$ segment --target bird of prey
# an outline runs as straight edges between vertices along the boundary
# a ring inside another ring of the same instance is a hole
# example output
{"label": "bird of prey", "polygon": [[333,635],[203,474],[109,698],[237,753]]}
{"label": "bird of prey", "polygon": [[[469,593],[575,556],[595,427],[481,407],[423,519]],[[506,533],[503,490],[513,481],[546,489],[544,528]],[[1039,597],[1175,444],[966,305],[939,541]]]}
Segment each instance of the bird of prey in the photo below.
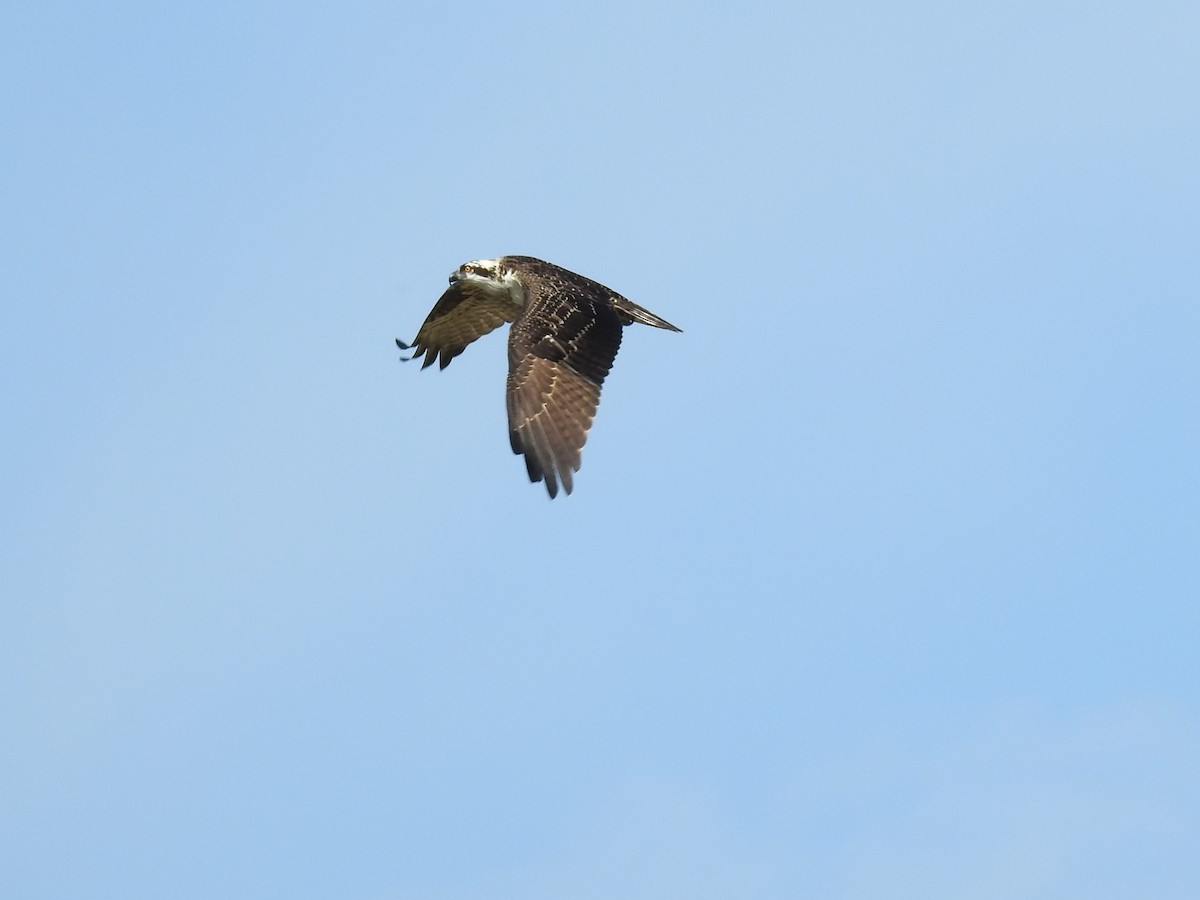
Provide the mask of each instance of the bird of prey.
{"label": "bird of prey", "polygon": [[437,361],[443,369],[472,342],[510,321],[508,344],[507,412],[512,452],[524,455],[530,482],[544,481],[551,499],[557,495],[559,482],[568,495],[573,489],[573,475],[581,466],[581,452],[598,405],[602,385],[611,368],[621,342],[623,326],[637,322],[677,332],[682,330],[601,284],[543,260],[525,256],[504,256],[465,263],[449,276],[449,286],[428,315],[411,344],[395,340],[400,349],[413,351],[405,360],[424,356],[422,369]]}

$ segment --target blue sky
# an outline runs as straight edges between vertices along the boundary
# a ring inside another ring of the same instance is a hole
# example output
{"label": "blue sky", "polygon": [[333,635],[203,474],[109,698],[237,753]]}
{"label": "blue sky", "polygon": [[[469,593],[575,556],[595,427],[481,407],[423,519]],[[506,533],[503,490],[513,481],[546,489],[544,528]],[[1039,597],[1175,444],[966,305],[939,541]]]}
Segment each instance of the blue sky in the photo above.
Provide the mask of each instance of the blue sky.
{"label": "blue sky", "polygon": [[[262,5],[8,3],[0,16],[0,96],[5,162],[0,179],[0,408],[6,460],[0,480],[0,893],[10,897],[671,898],[1194,897],[1200,880],[1200,562],[1200,269],[1200,63],[1195,3],[1006,3]],[[507,448],[502,334],[482,339],[443,373],[399,364],[393,337],[410,338],[460,262],[508,253],[538,255],[602,281],[685,329],[628,329],[570,497],[550,502]]]}

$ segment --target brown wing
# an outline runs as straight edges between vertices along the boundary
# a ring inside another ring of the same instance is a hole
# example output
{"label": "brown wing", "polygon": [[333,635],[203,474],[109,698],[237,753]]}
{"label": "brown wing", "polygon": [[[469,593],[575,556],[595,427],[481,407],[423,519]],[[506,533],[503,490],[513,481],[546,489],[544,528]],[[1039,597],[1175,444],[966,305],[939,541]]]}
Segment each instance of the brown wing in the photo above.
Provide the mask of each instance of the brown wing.
{"label": "brown wing", "polygon": [[521,309],[510,302],[504,293],[487,290],[472,280],[461,280],[451,284],[429,313],[411,345],[397,339],[396,343],[401,349],[413,351],[410,360],[424,355],[422,368],[427,367],[440,357],[440,368],[444,368],[472,342],[507,322],[513,321]]}
{"label": "brown wing", "polygon": [[573,473],[581,467],[581,452],[598,405],[602,383],[610,370],[621,342],[622,324],[615,310],[602,300],[598,303],[568,288],[549,302],[534,302],[510,331],[507,400],[511,444],[514,453],[523,454],[531,482],[544,481],[551,497],[556,497],[559,480],[568,495],[573,488]]}

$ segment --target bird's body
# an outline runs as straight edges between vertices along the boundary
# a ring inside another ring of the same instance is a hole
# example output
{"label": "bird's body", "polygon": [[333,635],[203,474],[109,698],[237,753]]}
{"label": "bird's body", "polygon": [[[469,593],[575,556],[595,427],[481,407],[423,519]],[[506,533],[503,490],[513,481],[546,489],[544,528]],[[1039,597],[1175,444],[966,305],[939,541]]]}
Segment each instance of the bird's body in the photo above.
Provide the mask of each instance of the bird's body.
{"label": "bird's body", "polygon": [[514,453],[524,455],[530,480],[544,481],[551,497],[556,496],[560,480],[567,494],[573,489],[573,473],[580,468],[581,452],[598,405],[601,388],[619,348],[624,326],[638,322],[677,332],[681,330],[602,284],[547,262],[523,255],[467,262],[450,276],[450,285],[428,315],[411,345],[396,339],[400,348],[413,351],[410,359],[424,355],[422,369],[438,360],[442,369],[476,339],[509,321],[507,402],[510,440]]}

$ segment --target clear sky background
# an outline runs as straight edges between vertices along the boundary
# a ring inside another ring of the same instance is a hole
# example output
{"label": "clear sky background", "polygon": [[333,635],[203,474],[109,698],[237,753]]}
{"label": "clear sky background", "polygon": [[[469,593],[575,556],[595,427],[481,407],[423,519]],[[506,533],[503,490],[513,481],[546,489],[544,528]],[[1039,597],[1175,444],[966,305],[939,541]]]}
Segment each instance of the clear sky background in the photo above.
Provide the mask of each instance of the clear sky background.
{"label": "clear sky background", "polygon": [[[66,4],[16,0],[0,11],[0,294],[0,405],[4,461],[0,487],[0,896],[16,898],[955,898],[1195,898],[1200,885],[1200,7],[1194,2],[779,3]],[[628,329],[571,496],[550,501],[507,447],[504,334],[483,338],[443,373],[400,364],[393,338],[410,338],[460,262],[509,253],[538,255],[604,282],[685,330]]]}

